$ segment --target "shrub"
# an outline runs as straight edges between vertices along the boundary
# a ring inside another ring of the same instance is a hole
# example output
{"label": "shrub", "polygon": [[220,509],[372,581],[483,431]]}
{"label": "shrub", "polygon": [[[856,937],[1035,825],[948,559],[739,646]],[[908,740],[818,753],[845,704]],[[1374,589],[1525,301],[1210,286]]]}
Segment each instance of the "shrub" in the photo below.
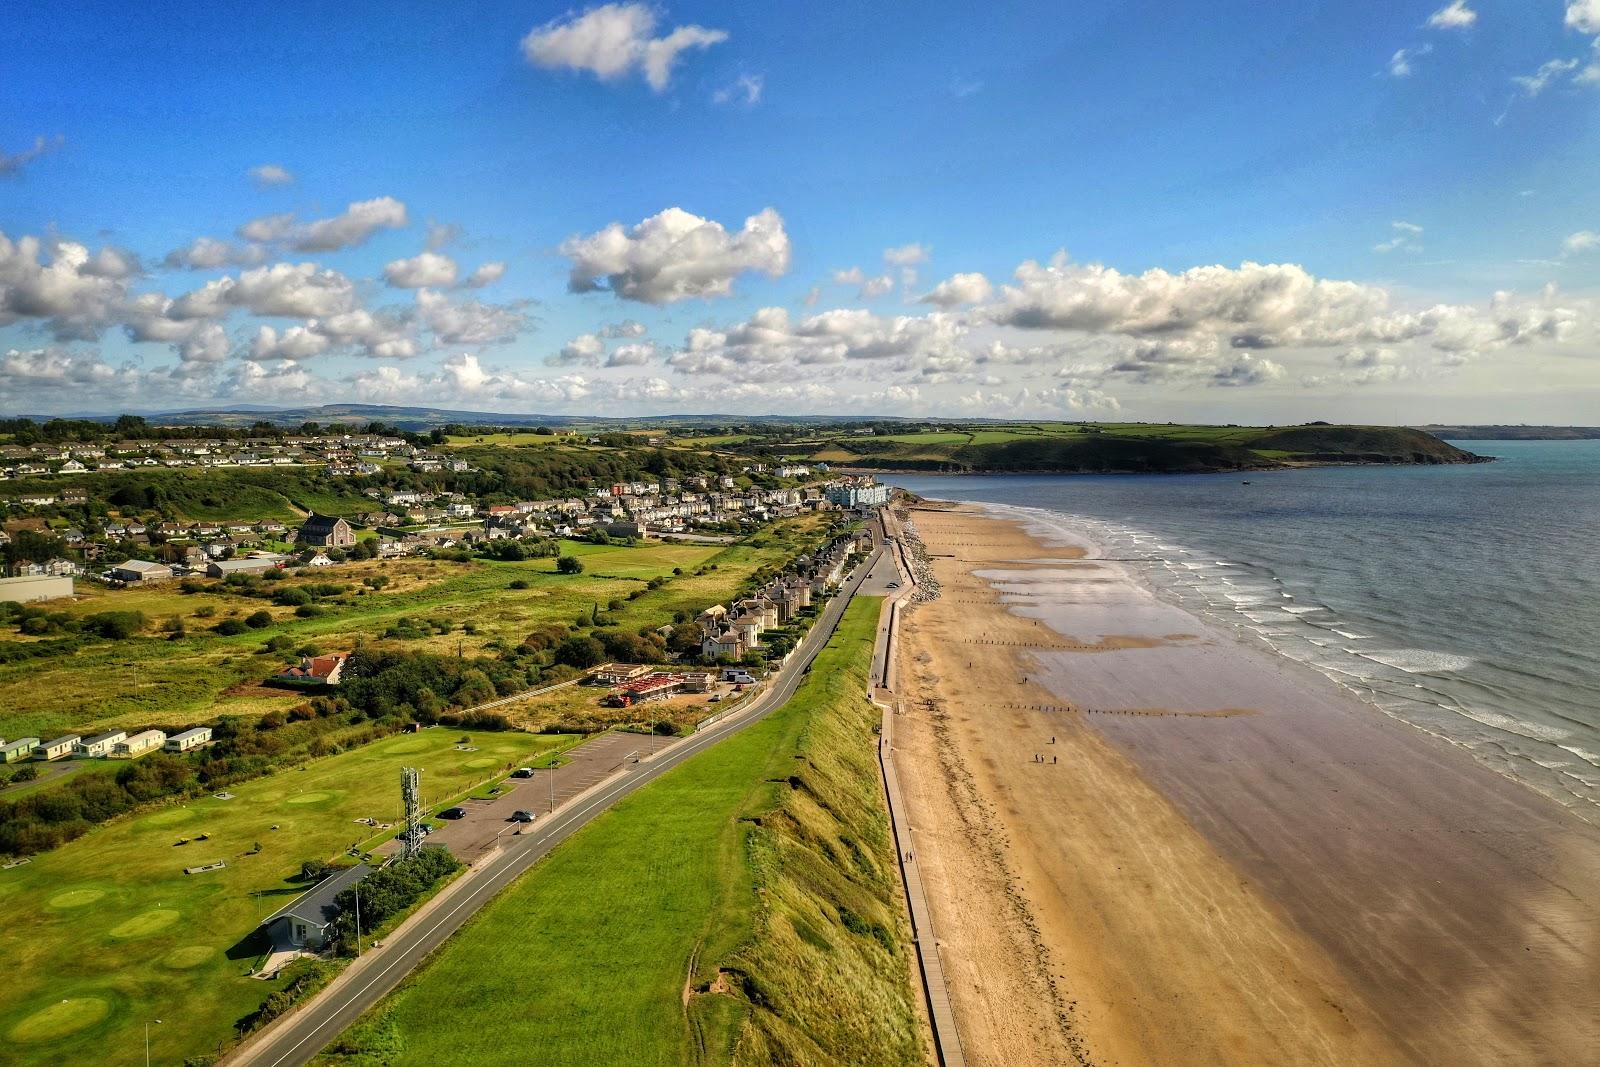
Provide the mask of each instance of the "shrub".
{"label": "shrub", "polygon": [[584,569],[583,561],[577,557],[569,556],[557,557],[556,566],[557,571],[562,574],[573,575],[582,573]]}
{"label": "shrub", "polygon": [[234,636],[245,632],[248,628],[243,622],[237,619],[230,618],[223,620],[214,627],[215,633],[225,636]]}
{"label": "shrub", "polygon": [[312,599],[311,595],[304,589],[297,587],[286,587],[275,591],[273,598],[274,602],[282,606],[294,607],[309,604]]}
{"label": "shrub", "polygon": [[263,610],[259,610],[246,617],[244,621],[247,626],[254,629],[259,629],[271,625],[273,618],[269,611]]}
{"label": "shrub", "polygon": [[524,590],[530,588],[531,584],[527,579],[514,579],[509,584],[509,588],[515,590]]}
{"label": "shrub", "polygon": [[311,618],[320,616],[325,614],[325,609],[317,605],[308,603],[298,606],[295,610],[295,616],[302,618]]}

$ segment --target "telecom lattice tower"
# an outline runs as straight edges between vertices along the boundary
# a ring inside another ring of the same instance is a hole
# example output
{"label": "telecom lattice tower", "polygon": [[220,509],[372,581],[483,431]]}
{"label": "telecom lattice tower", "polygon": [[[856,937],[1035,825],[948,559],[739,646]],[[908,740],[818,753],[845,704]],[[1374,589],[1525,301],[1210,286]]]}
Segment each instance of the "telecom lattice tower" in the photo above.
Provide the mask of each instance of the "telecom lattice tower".
{"label": "telecom lattice tower", "polygon": [[420,788],[420,770],[407,767],[402,769],[401,781],[405,828],[402,838],[404,842],[404,857],[410,857],[416,855],[420,849],[422,841],[421,825],[423,821]]}

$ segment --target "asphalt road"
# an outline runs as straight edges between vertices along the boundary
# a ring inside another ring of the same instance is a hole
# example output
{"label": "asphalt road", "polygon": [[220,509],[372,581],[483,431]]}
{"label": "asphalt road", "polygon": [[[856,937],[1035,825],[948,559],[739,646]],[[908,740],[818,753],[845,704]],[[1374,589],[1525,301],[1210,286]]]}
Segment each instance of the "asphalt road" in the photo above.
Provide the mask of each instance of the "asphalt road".
{"label": "asphalt road", "polygon": [[900,577],[879,546],[828,606],[787,663],[746,710],[662,751],[649,761],[628,765],[625,774],[567,810],[533,824],[537,828],[512,839],[503,852],[484,866],[462,877],[471,881],[457,886],[453,895],[386,940],[369,962],[360,962],[301,1009],[243,1045],[223,1061],[233,1067],[301,1067],[385,995],[504,888],[563,841],[622,798],[723,739],[771,714],[791,698],[811,663],[832,634],[848,604],[860,590],[876,596],[888,582]]}

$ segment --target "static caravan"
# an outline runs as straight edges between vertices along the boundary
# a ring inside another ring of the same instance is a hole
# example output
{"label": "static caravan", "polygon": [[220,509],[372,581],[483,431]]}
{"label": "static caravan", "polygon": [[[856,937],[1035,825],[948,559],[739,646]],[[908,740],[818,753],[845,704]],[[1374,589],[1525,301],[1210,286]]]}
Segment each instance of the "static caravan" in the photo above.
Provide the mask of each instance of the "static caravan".
{"label": "static caravan", "polygon": [[160,730],[146,730],[118,742],[113,746],[112,755],[117,758],[133,758],[162,747],[166,740],[166,734]]}
{"label": "static caravan", "polygon": [[103,758],[111,754],[116,744],[124,740],[127,736],[126,731],[116,730],[80,740],[74,746],[74,755],[79,758]]}
{"label": "static caravan", "polygon": [[76,744],[81,740],[80,735],[66,735],[49,741],[39,743],[33,750],[32,756],[35,760],[48,761],[64,758],[72,753]]}
{"label": "static caravan", "polygon": [[22,737],[0,745],[0,763],[8,764],[29,758],[40,739],[36,737]]}
{"label": "static caravan", "polygon": [[213,730],[209,727],[197,727],[171,736],[165,741],[164,749],[169,752],[185,752],[210,742]]}

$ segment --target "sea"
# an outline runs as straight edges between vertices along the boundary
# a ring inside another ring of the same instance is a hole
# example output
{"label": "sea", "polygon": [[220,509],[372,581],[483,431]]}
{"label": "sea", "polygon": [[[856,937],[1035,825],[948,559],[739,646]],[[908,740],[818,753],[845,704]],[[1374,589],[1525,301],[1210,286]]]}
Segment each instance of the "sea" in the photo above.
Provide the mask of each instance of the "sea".
{"label": "sea", "polygon": [[1242,474],[1164,475],[888,475],[884,480],[925,497],[985,503],[1093,546],[1095,555],[1123,559],[1162,598],[1311,667],[1387,714],[1465,748],[1485,764],[1536,789],[1591,822],[1600,823],[1600,441],[1456,441],[1458,446],[1496,460],[1479,465],[1323,467]]}

